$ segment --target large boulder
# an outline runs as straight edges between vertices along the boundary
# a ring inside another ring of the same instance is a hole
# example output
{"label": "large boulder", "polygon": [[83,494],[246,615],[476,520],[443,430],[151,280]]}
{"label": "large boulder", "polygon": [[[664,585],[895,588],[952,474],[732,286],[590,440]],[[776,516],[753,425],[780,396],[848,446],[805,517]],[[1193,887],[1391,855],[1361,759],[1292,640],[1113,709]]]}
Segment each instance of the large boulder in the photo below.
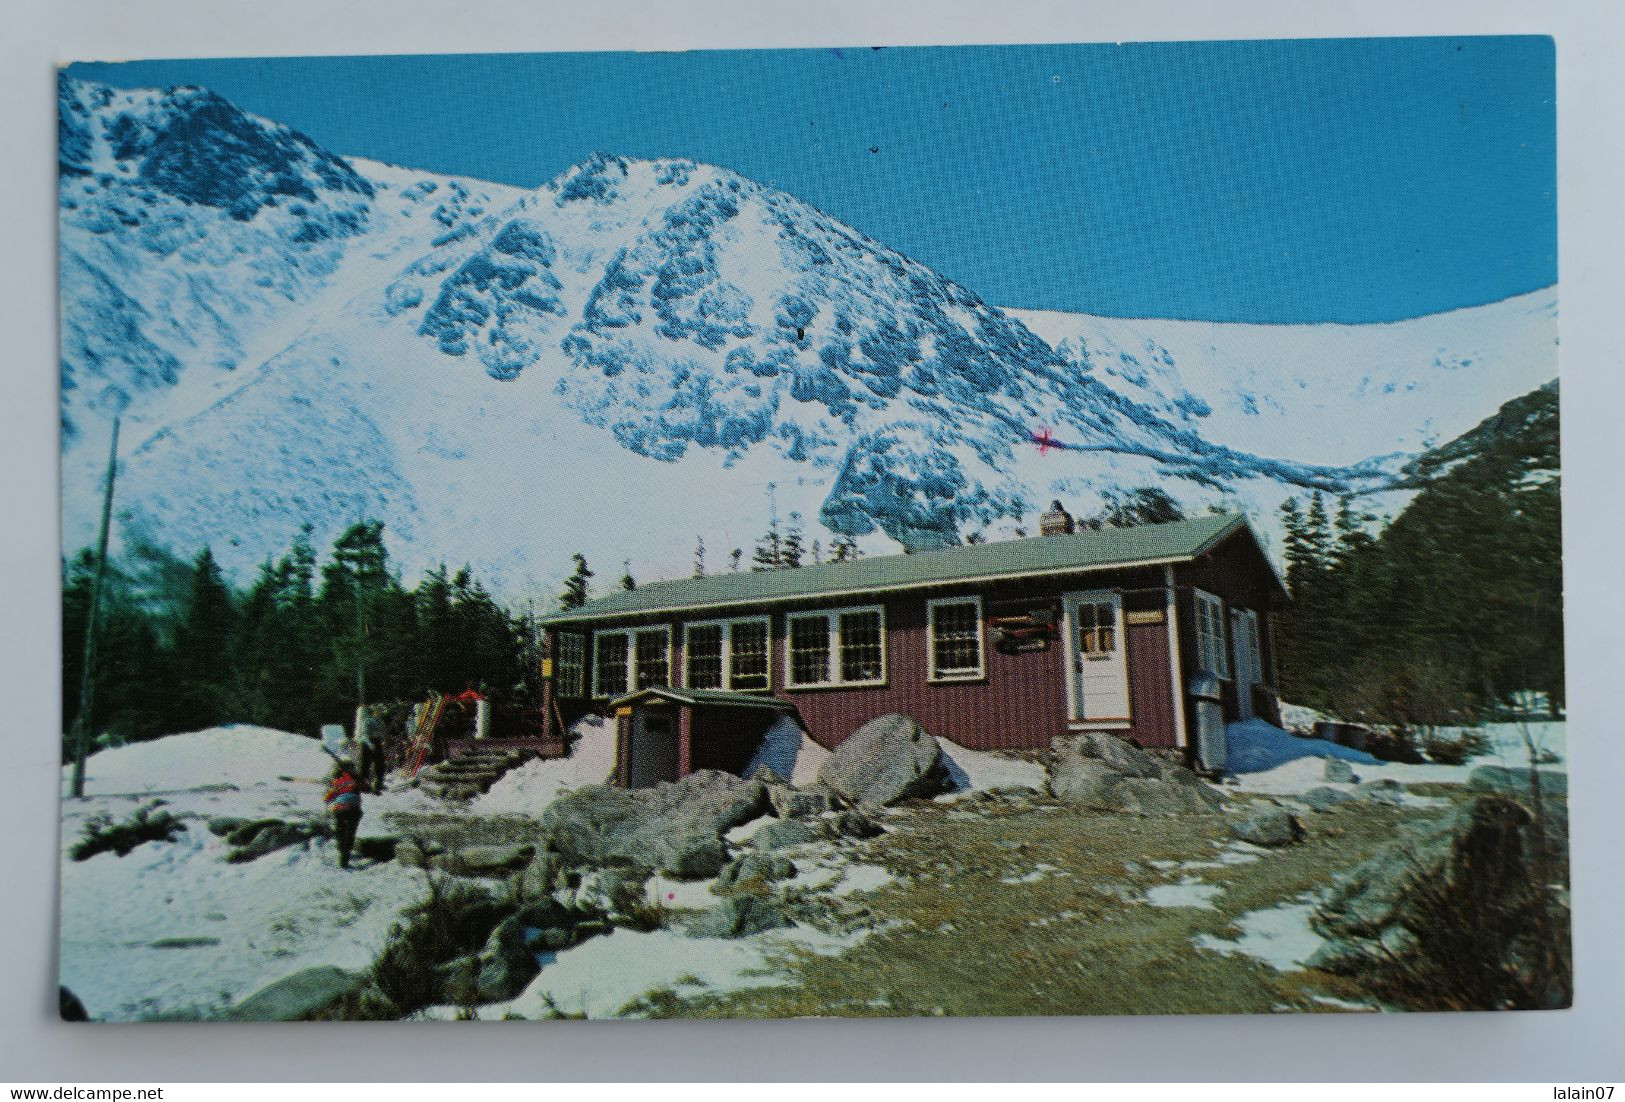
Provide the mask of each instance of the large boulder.
{"label": "large boulder", "polygon": [[802,789],[784,783],[775,784],[769,783],[768,788],[768,797],[775,815],[783,819],[819,816],[836,808],[836,796],[830,791],[820,786]]}
{"label": "large boulder", "polygon": [[1282,807],[1271,807],[1230,824],[1231,833],[1238,839],[1258,846],[1277,847],[1289,845],[1303,838],[1305,833],[1297,819]]}
{"label": "large boulder", "polygon": [[297,972],[260,989],[232,1008],[227,1016],[234,1021],[295,1021],[306,1020],[331,1007],[359,989],[366,982],[363,974],[329,966],[317,966]]}
{"label": "large boulder", "polygon": [[742,938],[773,929],[795,926],[795,922],[776,906],[753,895],[735,895],[689,920],[684,931],[691,937],[726,938]]}
{"label": "large boulder", "polygon": [[789,879],[797,874],[797,866],[787,858],[771,853],[754,852],[745,854],[729,863],[717,877],[718,888],[727,888],[754,880],[765,883]]}
{"label": "large boulder", "polygon": [[848,801],[890,805],[909,798],[927,798],[948,790],[951,784],[948,768],[938,741],[910,717],[892,712],[868,723],[843,741],[819,770],[818,782]]}
{"label": "large boulder", "polygon": [[1328,756],[1323,763],[1323,779],[1330,782],[1339,783],[1356,783],[1358,778],[1349,762],[1343,759]]}
{"label": "large boulder", "polygon": [[461,1005],[474,1005],[515,998],[541,970],[538,953],[565,949],[609,928],[593,912],[565,906],[555,901],[546,901],[526,906],[498,923],[480,952],[453,959],[436,969],[444,1000]]}
{"label": "large boulder", "polygon": [[[1562,915],[1564,893],[1540,893],[1533,874],[1540,856],[1534,817],[1524,805],[1500,795],[1481,794],[1436,820],[1411,830],[1338,879],[1310,920],[1328,943],[1309,960],[1312,966],[1346,974],[1405,972],[1448,977],[1468,989],[1491,992],[1487,1006],[1468,998],[1468,1004],[1485,1008],[1502,1005],[1567,1006],[1567,977],[1536,964],[1567,919],[1543,920],[1540,915]],[[1561,847],[1553,847],[1546,856],[1556,863],[1548,878],[1562,879]],[[1439,990],[1437,997],[1451,997],[1460,992]]]}
{"label": "large boulder", "polygon": [[1087,732],[1055,739],[1047,768],[1050,793],[1062,801],[1096,809],[1159,815],[1216,811],[1221,806],[1218,794],[1177,761],[1148,753],[1120,737],[1103,732]]}
{"label": "large boulder", "polygon": [[1347,791],[1327,786],[1318,786],[1302,794],[1298,799],[1315,811],[1328,811],[1345,804],[1356,802],[1358,798]]}
{"label": "large boulder", "polygon": [[529,863],[535,854],[535,846],[528,844],[489,844],[466,846],[456,850],[446,857],[442,863],[446,871],[467,876],[502,877],[521,869]]}
{"label": "large boulder", "polygon": [[784,819],[771,822],[760,828],[751,836],[751,841],[757,850],[765,851],[786,848],[818,841],[824,837],[823,832],[816,826],[806,821],[794,819]]}
{"label": "large boulder", "polygon": [[767,808],[764,784],[709,769],[677,781],[639,790],[587,785],[561,797],[544,809],[543,822],[552,849],[567,863],[588,866],[630,866],[660,871],[681,879],[703,879],[717,874],[729,858],[723,832],[759,817]]}

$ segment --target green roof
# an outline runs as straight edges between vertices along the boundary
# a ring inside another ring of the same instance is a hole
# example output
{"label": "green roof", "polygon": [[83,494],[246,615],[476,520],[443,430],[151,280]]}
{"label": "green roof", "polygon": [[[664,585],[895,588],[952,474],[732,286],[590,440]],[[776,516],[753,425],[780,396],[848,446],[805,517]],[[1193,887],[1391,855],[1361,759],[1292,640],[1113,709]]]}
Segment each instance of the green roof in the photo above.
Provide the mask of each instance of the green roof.
{"label": "green roof", "polygon": [[984,579],[1062,574],[1141,564],[1176,562],[1195,558],[1235,531],[1249,529],[1244,515],[1236,513],[1206,515],[1183,521],[1037,537],[756,572],[737,572],[649,583],[587,602],[580,608],[548,616],[541,621],[546,626],[647,614],[781,603],[828,596],[874,594],[902,588],[918,588]]}
{"label": "green roof", "polygon": [[786,711],[794,710],[795,704],[770,695],[700,689],[677,689],[665,686],[650,686],[613,700],[610,706],[618,707],[651,695],[658,696],[681,703],[734,707],[747,707]]}

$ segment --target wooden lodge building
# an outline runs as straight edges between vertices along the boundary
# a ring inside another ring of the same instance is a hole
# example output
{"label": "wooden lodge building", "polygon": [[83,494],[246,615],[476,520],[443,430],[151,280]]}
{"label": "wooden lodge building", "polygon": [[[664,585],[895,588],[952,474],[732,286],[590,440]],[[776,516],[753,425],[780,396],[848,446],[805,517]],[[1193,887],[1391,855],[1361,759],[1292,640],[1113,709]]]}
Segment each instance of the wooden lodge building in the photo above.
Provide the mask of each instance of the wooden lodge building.
{"label": "wooden lodge building", "polygon": [[1056,736],[1079,730],[1115,731],[1145,747],[1182,749],[1193,759],[1198,707],[1190,689],[1219,690],[1225,720],[1277,716],[1270,610],[1286,599],[1285,589],[1244,516],[1225,513],[1165,524],[1078,531],[1059,505],[1044,515],[1039,537],[758,572],[739,572],[651,583],[545,618],[544,707],[552,736],[590,711],[617,715],[619,784],[639,787],[708,767],[741,772],[772,722],[792,713],[812,738],[830,749],[873,718],[895,711],[911,716],[932,733],[976,749],[1046,749]]}

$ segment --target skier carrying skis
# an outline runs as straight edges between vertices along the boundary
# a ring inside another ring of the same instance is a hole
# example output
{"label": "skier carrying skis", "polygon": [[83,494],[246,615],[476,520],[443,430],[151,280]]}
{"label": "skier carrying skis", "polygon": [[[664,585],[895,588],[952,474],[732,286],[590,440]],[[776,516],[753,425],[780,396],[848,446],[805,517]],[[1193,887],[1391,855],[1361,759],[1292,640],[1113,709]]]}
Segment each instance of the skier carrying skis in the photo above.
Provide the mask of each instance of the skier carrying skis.
{"label": "skier carrying skis", "polygon": [[361,784],[349,762],[338,758],[331,774],[325,798],[326,808],[332,819],[341,868],[347,869],[362,815],[361,800]]}

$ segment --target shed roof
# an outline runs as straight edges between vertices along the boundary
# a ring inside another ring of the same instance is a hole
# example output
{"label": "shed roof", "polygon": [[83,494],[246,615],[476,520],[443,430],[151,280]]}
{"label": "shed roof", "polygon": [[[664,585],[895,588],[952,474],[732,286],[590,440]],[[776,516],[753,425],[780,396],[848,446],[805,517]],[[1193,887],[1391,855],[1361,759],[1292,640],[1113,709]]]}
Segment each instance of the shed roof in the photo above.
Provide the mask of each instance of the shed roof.
{"label": "shed roof", "polygon": [[729,573],[650,583],[593,600],[579,608],[545,617],[541,623],[552,626],[650,614],[772,604],[829,596],[872,594],[893,590],[937,586],[958,582],[1074,573],[1116,567],[1181,562],[1197,557],[1236,531],[1252,531],[1243,513],[1211,514],[1183,521],[1037,537],[766,571]]}
{"label": "shed roof", "polygon": [[794,703],[773,696],[718,690],[694,689],[678,689],[667,686],[651,686],[620,697],[612,702],[613,707],[627,706],[648,696],[656,696],[679,703],[728,707],[746,707],[785,711],[795,711]]}

